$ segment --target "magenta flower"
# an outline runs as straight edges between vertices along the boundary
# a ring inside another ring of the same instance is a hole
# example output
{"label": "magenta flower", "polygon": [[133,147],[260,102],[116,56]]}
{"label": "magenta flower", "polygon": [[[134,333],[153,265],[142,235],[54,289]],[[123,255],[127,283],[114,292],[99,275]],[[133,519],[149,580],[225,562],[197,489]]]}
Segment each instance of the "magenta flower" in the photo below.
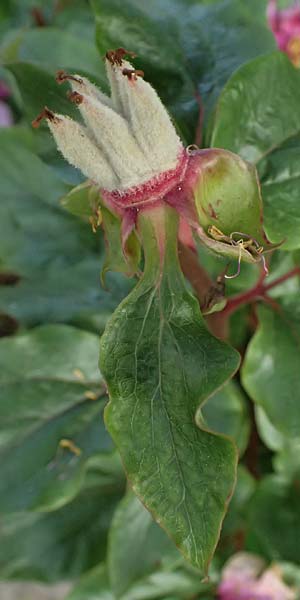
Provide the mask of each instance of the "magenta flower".
{"label": "magenta flower", "polygon": [[275,37],[279,49],[286,53],[296,67],[300,67],[300,4],[298,0],[290,7],[280,11],[277,6],[277,0],[269,0],[268,8],[267,11],[268,23]]}
{"label": "magenta flower", "polygon": [[264,571],[264,561],[259,557],[246,553],[239,553],[230,559],[224,569],[222,575],[222,579],[218,589],[218,596],[219,600],[295,600],[296,596],[295,591],[287,586],[282,579],[280,570],[278,566],[271,567]]}

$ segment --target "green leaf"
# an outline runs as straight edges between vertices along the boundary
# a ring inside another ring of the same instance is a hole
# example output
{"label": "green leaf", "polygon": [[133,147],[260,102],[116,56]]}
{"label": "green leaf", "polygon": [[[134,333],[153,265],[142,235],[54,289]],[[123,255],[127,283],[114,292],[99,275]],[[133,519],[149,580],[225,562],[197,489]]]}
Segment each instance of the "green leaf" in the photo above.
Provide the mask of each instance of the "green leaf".
{"label": "green leaf", "polygon": [[200,314],[197,301],[187,292],[184,280],[179,268],[177,253],[177,218],[172,209],[162,209],[139,217],[147,263],[144,276],[128,298],[123,301],[109,322],[101,342],[100,367],[109,387],[110,402],[106,410],[106,424],[120,452],[133,489],[189,560],[202,571],[206,572],[217,541],[221,522],[234,485],[236,454],[230,439],[199,430],[193,419],[200,403],[225,382],[238,367],[239,357],[235,351],[209,333]]}
{"label": "green leaf", "polygon": [[[234,74],[226,86],[219,99],[211,140],[211,146],[226,148],[257,164],[263,183],[262,191],[265,202],[265,227],[268,238],[275,243],[286,240],[284,248],[291,249],[300,247],[300,216],[298,198],[298,154],[300,123],[300,71],[294,68],[287,57],[281,53],[275,53],[257,59],[242,67]],[[295,136],[296,141],[289,140]]]}
{"label": "green leaf", "polygon": [[97,370],[98,339],[96,335],[65,326],[45,326],[12,338],[3,339],[0,344],[0,370],[1,394],[0,408],[2,428],[0,439],[0,456],[2,476],[0,486],[1,512],[11,512],[29,509],[54,510],[68,502],[77,494],[83,483],[90,458],[101,451],[110,451],[113,445],[104,428],[101,416],[105,402],[105,391]]}
{"label": "green leaf", "polygon": [[[24,136],[25,132],[21,130],[12,128],[0,131],[0,168],[1,188],[6,195],[12,195],[18,192],[24,196],[27,194],[53,207],[57,204],[57,199],[61,196],[65,195],[69,190],[69,186],[46,164],[37,156],[35,150],[28,148],[30,141]],[[6,203],[4,197],[4,207]]]}
{"label": "green leaf", "polygon": [[277,311],[264,306],[259,308],[259,328],[249,343],[242,371],[242,382],[246,390],[255,403],[262,407],[271,423],[280,433],[289,438],[300,437],[300,416],[299,412],[300,390],[299,369],[300,325],[299,304],[298,298],[279,307]]}
{"label": "green leaf", "polygon": [[114,600],[115,598],[111,591],[107,571],[105,564],[101,564],[87,573],[80,579],[78,583],[68,596],[64,600]]}
{"label": "green leaf", "polygon": [[130,234],[126,242],[124,251],[122,247],[122,237],[121,227],[122,223],[121,219],[113,214],[102,205],[102,212],[103,226],[106,243],[106,256],[101,275],[102,283],[104,286],[105,277],[106,273],[111,270],[123,273],[129,276],[134,276],[137,272],[141,257],[141,250],[140,243],[134,231]]}
{"label": "green leaf", "polygon": [[[54,74],[56,70],[61,69],[71,70],[72,72],[86,74],[92,76],[102,84],[105,83],[104,66],[100,56],[91,40],[82,39],[80,35],[75,35],[65,30],[60,30],[53,27],[44,27],[42,28],[29,29],[19,34],[17,49],[14,58],[14,62],[24,62],[44,68],[50,71]],[[5,45],[1,49],[1,54],[6,53]]]}
{"label": "green leaf", "polygon": [[255,409],[255,418],[256,424],[258,431],[260,437],[266,446],[273,451],[279,451],[283,448],[284,444],[285,438],[274,426],[270,421],[262,407],[256,404]]}
{"label": "green leaf", "polygon": [[239,465],[237,473],[237,483],[229,508],[228,512],[225,518],[217,553],[222,556],[222,559],[230,557],[235,549],[243,542],[249,529],[248,514],[249,505],[256,489],[256,481],[243,465]]}
{"label": "green leaf", "polygon": [[289,483],[295,481],[299,477],[300,473],[300,439],[295,440],[286,440],[284,445],[280,452],[275,456],[273,461],[274,465],[274,470],[281,475],[282,479]]}
{"label": "green leaf", "polygon": [[139,580],[162,567],[162,561],[166,559],[177,561],[182,559],[166,534],[155,522],[150,514],[141,503],[139,499],[129,492],[120,503],[114,516],[110,531],[109,538],[108,565],[111,584],[117,598],[121,597]]}
{"label": "green leaf", "polygon": [[204,419],[204,422],[210,430],[225,434],[233,438],[238,446],[240,454],[243,454],[247,446],[250,430],[250,422],[245,397],[235,381],[230,381],[218,392],[209,398],[201,410],[201,415]]}
{"label": "green leaf", "polygon": [[99,279],[99,273],[103,259],[103,242],[100,230],[96,235],[91,231],[91,227],[59,207],[59,199],[69,190],[69,186],[56,174],[52,168],[41,161],[36,155],[41,139],[25,129],[14,127],[0,132],[0,181],[2,196],[0,207],[1,234],[0,243],[0,271],[16,272],[22,278],[15,287],[1,286],[0,293],[1,310],[12,315],[23,323],[31,325],[47,321],[72,321],[87,320],[91,314],[97,313],[102,320],[101,331],[107,317],[131,287],[129,282],[115,275],[109,277],[109,291],[102,290]]}
{"label": "green leaf", "polygon": [[249,516],[251,535],[258,540],[262,552],[268,559],[277,561],[282,560],[290,561],[299,564],[300,560],[299,551],[300,521],[299,505],[300,499],[300,488],[298,479],[292,483],[287,483],[278,476],[268,476],[260,483],[257,491],[251,503],[251,508]]}
{"label": "green leaf", "polygon": [[[88,328],[97,333],[102,332],[109,316],[130,289],[132,284],[117,274],[110,275],[106,290],[102,289],[99,279],[99,272],[103,258],[91,255],[90,257],[71,265],[57,264],[54,259],[47,265],[48,269],[43,272],[37,270],[27,273],[16,286],[6,286],[0,289],[0,296],[1,308],[27,326],[31,326],[47,322],[66,322],[75,324],[84,329]],[[49,249],[41,243],[40,248],[41,252]],[[33,249],[37,243],[37,239],[31,238]],[[31,302],[34,296],[35,302]],[[30,268],[27,264],[26,270]]]}
{"label": "green leaf", "polygon": [[[25,116],[30,122],[35,119],[44,107],[47,106],[55,112],[66,114],[74,118],[78,118],[78,111],[74,105],[67,99],[65,87],[57,84],[53,75],[41,68],[32,64],[23,62],[7,64],[7,69],[13,74],[16,79],[21,95],[23,102]],[[47,127],[43,123],[42,127]]]}
{"label": "green leaf", "polygon": [[111,519],[120,495],[119,483],[108,493],[103,493],[102,486],[87,487],[71,502],[60,509],[49,513],[27,513],[21,512],[3,516],[0,525],[1,544],[0,551],[0,579],[38,579],[44,581],[53,582],[61,579],[66,580],[76,577],[95,566],[101,561],[105,559],[107,534]]}
{"label": "green leaf", "polygon": [[300,136],[296,135],[260,162],[259,169],[262,180],[262,189],[266,218],[266,226],[273,240],[280,243],[284,240],[283,248],[287,250],[299,249],[300,215],[298,198],[299,196],[299,190],[300,170],[299,166]]}
{"label": "green leaf", "polygon": [[185,569],[170,572],[166,571],[159,571],[150,575],[140,582],[138,582],[130,588],[130,590],[122,596],[122,600],[144,600],[165,599],[171,597],[172,600],[184,600],[188,597],[192,597],[196,595],[201,599],[203,594],[207,599],[207,594],[212,588],[211,584],[207,584],[199,582],[199,573],[188,573]]}

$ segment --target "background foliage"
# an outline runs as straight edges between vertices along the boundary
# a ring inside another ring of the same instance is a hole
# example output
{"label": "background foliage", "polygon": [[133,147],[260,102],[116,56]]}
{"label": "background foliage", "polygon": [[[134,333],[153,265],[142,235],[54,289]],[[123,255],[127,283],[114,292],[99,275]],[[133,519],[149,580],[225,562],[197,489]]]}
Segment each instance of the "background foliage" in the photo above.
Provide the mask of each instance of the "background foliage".
{"label": "background foliage", "polygon": [[[104,242],[100,229],[93,233],[86,217],[70,214],[63,198],[82,178],[62,159],[45,127],[32,132],[31,121],[44,106],[72,115],[73,108],[53,78],[58,68],[78,72],[107,89],[102,57],[107,49],[121,46],[137,52],[136,68],[142,68],[165,102],[186,144],[193,144],[199,116],[199,97],[204,107],[204,144],[231,149],[257,165],[262,184],[266,230],[272,242],[285,242],[272,254],[269,282],[300,264],[299,144],[300,136],[300,73],[278,52],[265,20],[265,0],[169,0],[109,0],[76,1],[8,0],[0,6],[0,74],[10,87],[15,125],[0,131],[0,336],[1,433],[0,438],[1,481],[0,486],[0,576],[4,579],[37,579],[48,582],[71,578],[77,582],[68,600],[213,598],[223,560],[242,549],[256,552],[268,561],[291,562],[296,573],[300,558],[299,544],[300,400],[299,358],[300,334],[299,279],[293,278],[270,292],[280,311],[268,306],[246,306],[230,318],[230,341],[244,355],[241,373],[205,403],[201,416],[212,429],[233,436],[239,449],[240,463],[237,486],[224,526],[208,583],[201,582],[198,572],[188,565],[137,499],[126,488],[124,472],[119,457],[103,425],[102,414],[107,394],[97,366],[99,337],[109,316],[134,283],[120,274],[107,274],[106,289],[100,286],[99,275],[104,262]],[[229,294],[245,291],[258,280],[258,267],[246,264],[240,277],[227,286]],[[224,261],[200,249],[201,258],[213,278],[224,269]],[[74,447],[63,442],[72,439]]]}

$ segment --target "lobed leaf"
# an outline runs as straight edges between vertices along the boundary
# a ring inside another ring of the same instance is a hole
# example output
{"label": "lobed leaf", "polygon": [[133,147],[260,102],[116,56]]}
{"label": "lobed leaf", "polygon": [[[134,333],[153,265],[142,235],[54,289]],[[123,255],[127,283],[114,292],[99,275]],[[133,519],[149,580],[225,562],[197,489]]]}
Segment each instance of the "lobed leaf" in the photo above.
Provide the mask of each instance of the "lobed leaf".
{"label": "lobed leaf", "polygon": [[[236,451],[228,438],[199,429],[195,423],[195,414],[199,404],[225,382],[237,368],[239,361],[238,354],[228,346],[211,335],[206,328],[195,299],[187,292],[184,280],[179,268],[176,245],[177,227],[176,213],[169,209],[164,209],[163,213],[154,211],[154,226],[149,215],[139,217],[146,250],[146,266],[144,276],[128,297],[120,305],[109,322],[101,341],[100,368],[109,388],[110,402],[105,411],[106,424],[120,452],[133,489],[189,560],[205,573],[218,539],[220,527],[234,485],[236,461]],[[166,243],[163,265],[157,244]]]}

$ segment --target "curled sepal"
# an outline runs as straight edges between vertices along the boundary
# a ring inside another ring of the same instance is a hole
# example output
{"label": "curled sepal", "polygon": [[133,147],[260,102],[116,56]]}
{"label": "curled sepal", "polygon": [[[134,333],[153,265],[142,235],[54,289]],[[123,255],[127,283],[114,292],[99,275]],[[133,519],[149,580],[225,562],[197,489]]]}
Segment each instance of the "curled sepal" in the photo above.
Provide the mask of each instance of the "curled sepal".
{"label": "curled sepal", "polygon": [[188,292],[179,266],[177,252],[177,233],[178,217],[175,211],[165,206],[139,213],[137,225],[141,236],[145,255],[145,268],[143,276],[132,292],[120,305],[108,323],[101,341],[100,368],[107,383],[110,400],[105,413],[106,425],[119,450],[133,489],[157,521],[167,532],[187,559],[205,575],[217,543],[223,518],[234,487],[237,456],[235,447],[229,438],[199,428],[195,422],[195,415],[199,405],[233,375],[239,364],[239,354],[223,342],[213,337],[207,329],[195,298]]}
{"label": "curled sepal", "polygon": [[124,226],[126,223],[126,219],[122,219],[118,216],[102,206],[101,212],[102,216],[102,225],[104,232],[106,247],[106,254],[104,263],[101,274],[101,281],[104,286],[105,282],[105,276],[108,271],[115,271],[123,273],[130,277],[137,274],[141,256],[141,247],[138,238],[134,229],[134,219],[130,220],[128,228],[124,232]]}
{"label": "curled sepal", "polygon": [[100,194],[98,187],[94,185],[91,181],[88,180],[70,190],[68,194],[61,198],[60,202],[64,209],[76,216],[86,218],[91,221],[97,218],[99,226],[101,223]]}

